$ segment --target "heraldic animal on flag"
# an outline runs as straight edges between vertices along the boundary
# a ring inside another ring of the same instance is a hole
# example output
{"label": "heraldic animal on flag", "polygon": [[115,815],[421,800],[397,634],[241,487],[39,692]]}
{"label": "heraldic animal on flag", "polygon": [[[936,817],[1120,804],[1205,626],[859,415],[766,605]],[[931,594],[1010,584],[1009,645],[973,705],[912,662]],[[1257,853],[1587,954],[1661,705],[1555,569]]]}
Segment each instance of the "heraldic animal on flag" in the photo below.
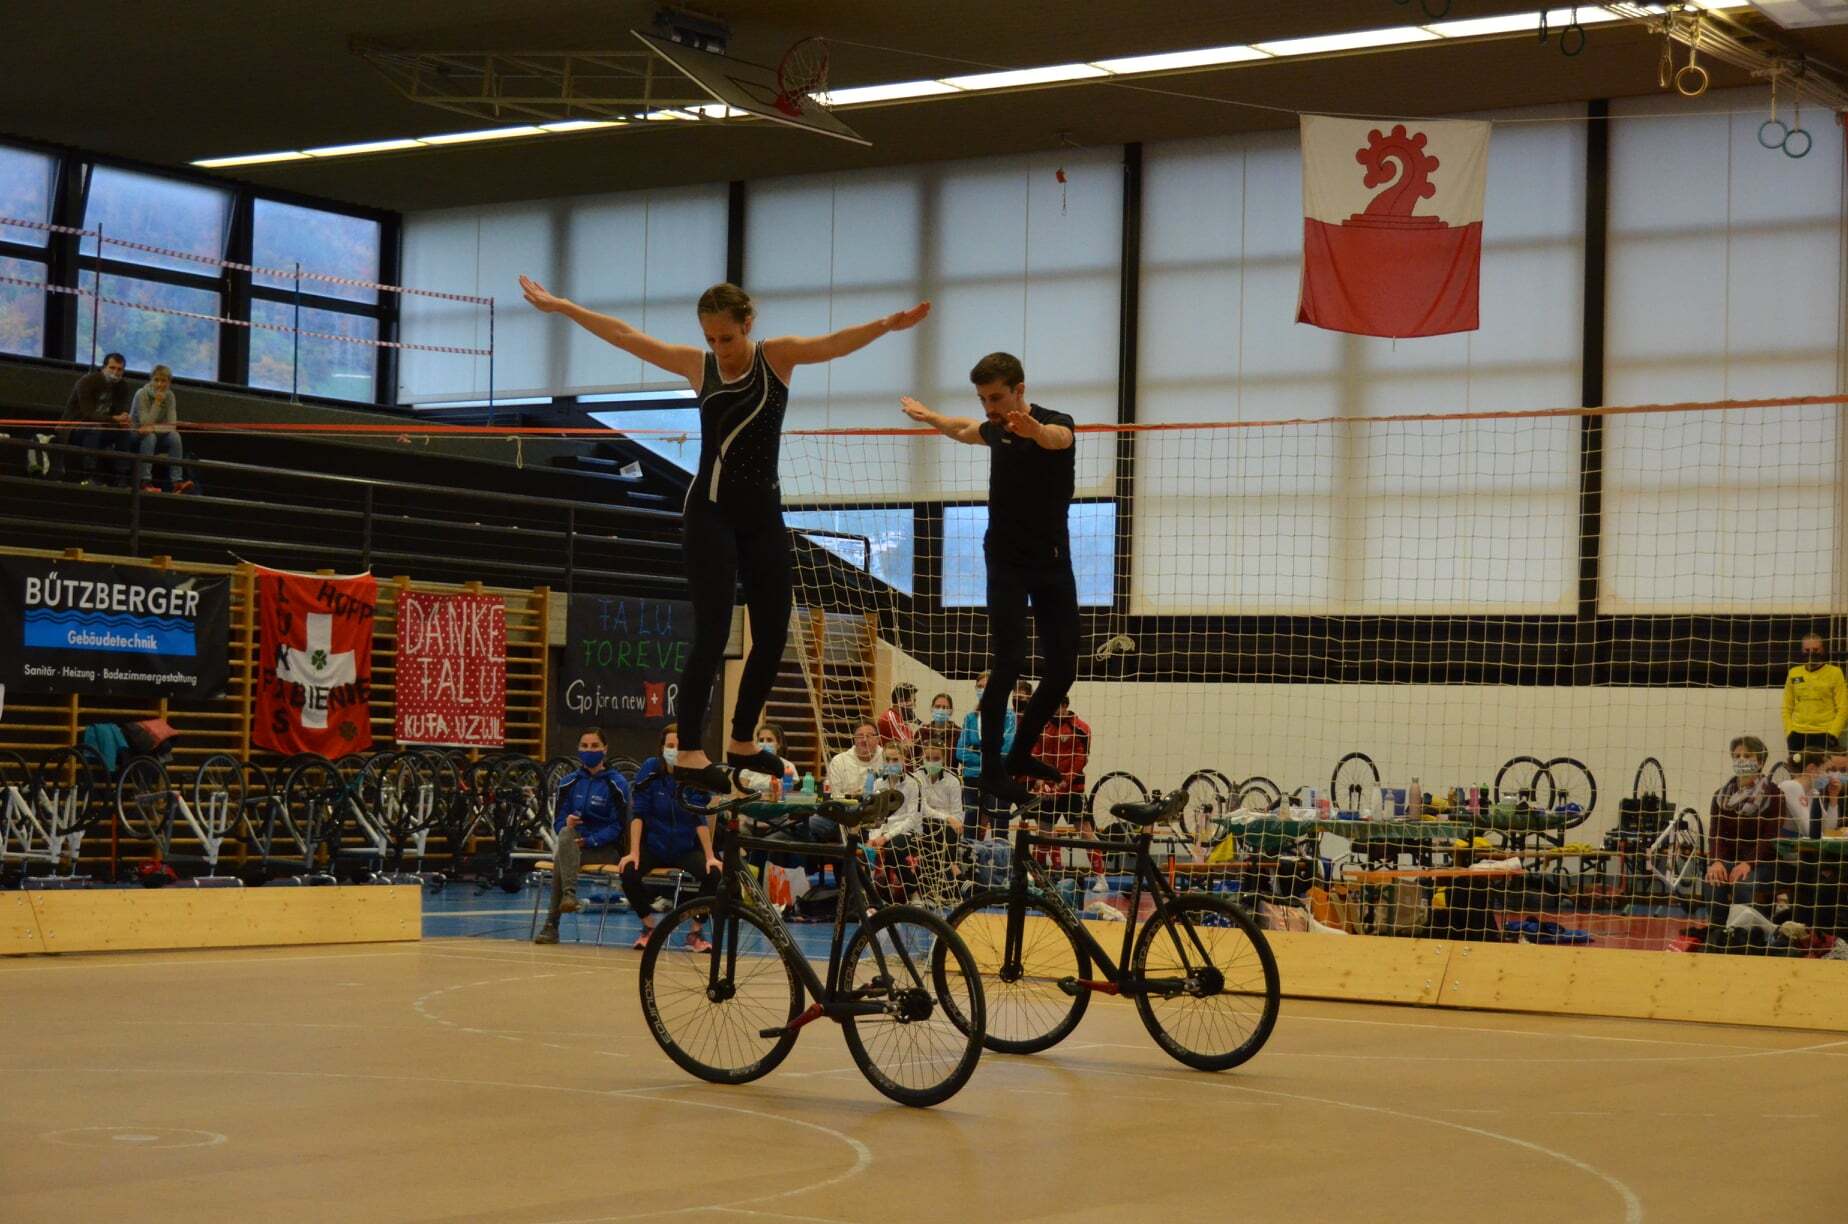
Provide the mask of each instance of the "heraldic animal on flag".
{"label": "heraldic animal on flag", "polygon": [[1437,335],[1478,329],[1483,207],[1490,123],[1471,121],[1365,121],[1305,115],[1301,120],[1304,209],[1304,245],[1298,321],[1337,331],[1393,338]]}

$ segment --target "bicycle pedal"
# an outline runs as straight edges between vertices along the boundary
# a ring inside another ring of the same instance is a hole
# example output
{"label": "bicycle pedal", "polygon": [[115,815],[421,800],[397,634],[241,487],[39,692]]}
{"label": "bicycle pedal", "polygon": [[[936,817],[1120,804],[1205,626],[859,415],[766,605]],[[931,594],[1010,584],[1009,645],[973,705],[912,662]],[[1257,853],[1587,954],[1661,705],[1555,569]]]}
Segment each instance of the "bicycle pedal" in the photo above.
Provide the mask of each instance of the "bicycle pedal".
{"label": "bicycle pedal", "polygon": [[791,1030],[787,1027],[778,1027],[759,1030],[758,1035],[761,1039],[775,1039],[787,1035]]}

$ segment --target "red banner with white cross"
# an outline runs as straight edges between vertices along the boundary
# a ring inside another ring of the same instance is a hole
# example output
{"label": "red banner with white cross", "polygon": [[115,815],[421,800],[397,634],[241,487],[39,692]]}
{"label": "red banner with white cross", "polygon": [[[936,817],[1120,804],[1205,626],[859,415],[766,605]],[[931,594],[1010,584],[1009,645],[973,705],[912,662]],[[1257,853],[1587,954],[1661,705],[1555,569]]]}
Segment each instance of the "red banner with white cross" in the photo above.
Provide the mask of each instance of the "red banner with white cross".
{"label": "red banner with white cross", "polygon": [[285,755],[316,753],[332,759],[368,749],[373,744],[369,707],[372,673],[371,654],[377,594],[376,580],[370,573],[353,576],[318,576],[257,568],[260,650],[252,744]]}
{"label": "red banner with white cross", "polygon": [[506,672],[506,608],[500,597],[404,592],[397,598],[397,650],[395,662],[396,738],[400,744],[493,748],[504,747]]}

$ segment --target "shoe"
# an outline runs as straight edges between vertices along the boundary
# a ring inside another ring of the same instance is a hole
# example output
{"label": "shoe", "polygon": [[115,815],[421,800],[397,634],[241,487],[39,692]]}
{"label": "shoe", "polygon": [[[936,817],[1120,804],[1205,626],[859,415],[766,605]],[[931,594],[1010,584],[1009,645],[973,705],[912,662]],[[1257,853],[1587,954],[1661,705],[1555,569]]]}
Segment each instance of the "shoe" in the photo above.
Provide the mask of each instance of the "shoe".
{"label": "shoe", "polygon": [[189,480],[183,480],[174,486],[172,491],[177,494],[184,494],[191,493],[195,487],[193,482]]}
{"label": "shoe", "polygon": [[1010,775],[1027,777],[1050,782],[1062,782],[1064,776],[1059,770],[1042,760],[1031,757],[1021,758],[1010,755],[1005,762],[1005,768]]}
{"label": "shoe", "polygon": [[163,490],[156,484],[148,483],[141,486],[142,493],[159,493]]}
{"label": "shoe", "polygon": [[699,953],[711,951],[712,944],[697,933],[690,933],[685,939],[685,947],[692,952]]}
{"label": "shoe", "polygon": [[783,771],[783,762],[775,754],[759,749],[753,753],[738,753],[726,752],[726,768],[751,771],[779,777]]}
{"label": "shoe", "polygon": [[580,907],[575,891],[565,891],[562,896],[560,907],[561,913],[577,913]]}
{"label": "shoe", "polygon": [[649,941],[652,932],[651,928],[644,927],[643,929],[631,946],[632,950],[641,950],[645,949]]}
{"label": "shoe", "polygon": [[540,930],[533,940],[536,945],[556,944],[560,941],[557,927],[549,924]]}

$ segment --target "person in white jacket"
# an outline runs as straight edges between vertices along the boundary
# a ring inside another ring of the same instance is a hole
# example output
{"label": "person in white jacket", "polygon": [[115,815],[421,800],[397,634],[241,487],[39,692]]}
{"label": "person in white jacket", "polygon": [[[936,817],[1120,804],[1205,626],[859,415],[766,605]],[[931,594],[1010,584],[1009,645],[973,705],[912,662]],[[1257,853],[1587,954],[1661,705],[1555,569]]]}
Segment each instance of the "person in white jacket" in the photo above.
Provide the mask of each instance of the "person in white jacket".
{"label": "person in white jacket", "polygon": [[956,773],[946,768],[944,749],[933,744],[923,749],[922,774],[920,785],[923,816],[926,821],[941,821],[953,838],[960,838],[964,829],[963,783]]}

